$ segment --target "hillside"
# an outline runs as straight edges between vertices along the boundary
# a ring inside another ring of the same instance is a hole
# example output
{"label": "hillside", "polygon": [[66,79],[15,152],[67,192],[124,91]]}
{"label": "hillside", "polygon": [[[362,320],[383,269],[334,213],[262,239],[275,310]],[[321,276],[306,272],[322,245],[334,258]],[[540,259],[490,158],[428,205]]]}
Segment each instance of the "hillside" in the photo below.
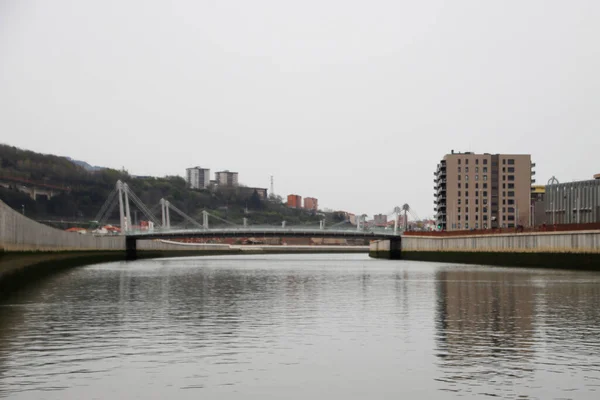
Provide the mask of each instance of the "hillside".
{"label": "hillside", "polygon": [[[244,217],[248,218],[251,224],[280,224],[283,219],[290,225],[305,224],[317,224],[321,216],[313,215],[304,211],[287,208],[280,198],[262,202],[255,194],[241,194],[242,190],[232,188],[213,191],[188,190],[183,178],[176,176],[141,178],[132,177],[127,172],[110,169],[88,170],[80,164],[75,164],[65,157],[37,153],[0,144],[0,199],[16,210],[24,210],[27,216],[42,221],[56,221],[52,224],[62,227],[68,224],[56,222],[62,220],[83,225],[88,224],[93,220],[119,179],[126,182],[144,203],[160,218],[158,204],[161,198],[167,199],[177,207],[197,220],[201,220],[201,213],[204,208],[225,219],[241,224]],[[20,182],[32,185],[51,185],[66,188],[64,192],[49,199],[42,196],[35,201],[26,194],[19,190]],[[118,223],[118,209],[111,214],[109,222]],[[330,214],[328,223],[341,221],[341,216]],[[180,223],[177,216],[172,215],[172,224]]]}

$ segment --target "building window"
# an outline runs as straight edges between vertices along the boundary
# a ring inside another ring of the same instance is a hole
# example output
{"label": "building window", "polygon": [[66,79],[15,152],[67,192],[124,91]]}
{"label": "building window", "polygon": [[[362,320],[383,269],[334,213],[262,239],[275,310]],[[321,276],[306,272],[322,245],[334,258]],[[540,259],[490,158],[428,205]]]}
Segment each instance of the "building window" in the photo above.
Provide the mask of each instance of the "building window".
{"label": "building window", "polygon": [[483,213],[487,213],[488,212],[488,208],[487,207],[483,207]]}
{"label": "building window", "polygon": [[503,174],[504,173],[506,172],[506,168],[504,166],[502,169]]}
{"label": "building window", "polygon": [[465,200],[465,205],[468,205],[469,204],[469,200],[467,197]]}
{"label": "building window", "polygon": [[483,189],[487,189],[487,183],[483,183]]}
{"label": "building window", "polygon": [[508,189],[514,189],[514,183],[509,183],[508,185]]}
{"label": "building window", "polygon": [[461,203],[461,198],[458,198],[457,203],[458,204],[460,205]]}
{"label": "building window", "polygon": [[508,175],[508,180],[510,181],[514,181],[514,175]]}
{"label": "building window", "polygon": [[469,163],[469,159],[465,159],[465,164],[468,165]]}
{"label": "building window", "polygon": [[458,175],[457,180],[460,181],[461,179],[461,175]]}
{"label": "building window", "polygon": [[475,191],[475,196],[478,197],[479,195],[479,191]]}
{"label": "building window", "polygon": [[503,159],[502,162],[503,165],[507,164],[506,163],[506,159]]}
{"label": "building window", "polygon": [[478,181],[478,176],[480,176],[476,174],[475,176],[475,180]]}
{"label": "building window", "polygon": [[475,229],[478,229],[479,228],[479,224],[477,223],[475,223]]}
{"label": "building window", "polygon": [[469,197],[469,192],[467,191],[465,191],[465,197]]}
{"label": "building window", "polygon": [[475,199],[475,204],[478,205],[479,203],[479,199]]}
{"label": "building window", "polygon": [[465,167],[465,173],[468,173],[469,172],[469,168],[467,167]]}
{"label": "building window", "polygon": [[486,221],[488,220],[488,215],[483,215],[483,220]]}
{"label": "building window", "polygon": [[465,175],[465,181],[468,181],[469,179],[468,180],[469,176],[467,175]]}
{"label": "building window", "polygon": [[504,189],[506,189],[506,185],[504,182],[502,185],[503,190]]}
{"label": "building window", "polygon": [[506,197],[506,193],[504,190],[502,193],[503,198],[504,197]]}
{"label": "building window", "polygon": [[462,164],[461,163],[461,159],[458,159],[458,165]]}
{"label": "building window", "polygon": [[487,181],[487,175],[483,175],[483,181]]}
{"label": "building window", "polygon": [[488,164],[488,160],[486,159],[484,159],[483,162],[484,165],[487,165]]}
{"label": "building window", "polygon": [[[467,216],[466,217],[468,217],[469,209],[468,207],[465,207],[465,213],[467,213]],[[469,218],[465,218],[467,219]]]}
{"label": "building window", "polygon": [[475,212],[478,213],[479,211],[479,207],[476,207]]}
{"label": "building window", "polygon": [[506,213],[506,207],[503,207],[502,210],[503,213]]}
{"label": "building window", "polygon": [[461,223],[458,223],[457,225],[458,229],[461,229]]}
{"label": "building window", "polygon": [[476,159],[475,161],[476,165],[479,164],[479,159]]}
{"label": "building window", "polygon": [[506,179],[506,175],[503,175],[502,177],[504,182]]}
{"label": "building window", "polygon": [[465,223],[465,229],[468,229],[468,225],[469,227],[468,223]]}
{"label": "building window", "polygon": [[513,165],[515,164],[515,160],[513,159],[508,159],[508,165]]}
{"label": "building window", "polygon": [[461,197],[461,191],[458,191],[458,197]]}
{"label": "building window", "polygon": [[488,200],[484,198],[483,200],[483,204],[485,205],[488,204]]}
{"label": "building window", "polygon": [[458,215],[457,218],[458,221],[462,220],[461,219],[461,215]]}
{"label": "building window", "polygon": [[510,173],[514,173],[515,169],[514,167],[508,167],[508,172]]}
{"label": "building window", "polygon": [[506,215],[503,215],[502,218],[503,221],[507,220],[506,219]]}
{"label": "building window", "polygon": [[479,167],[475,167],[475,173],[479,173]]}
{"label": "building window", "polygon": [[466,220],[464,221],[468,221],[469,220],[469,216],[470,215],[466,214],[464,219]]}
{"label": "building window", "polygon": [[459,214],[461,211],[461,207],[458,207],[457,210]]}
{"label": "building window", "polygon": [[508,207],[507,209],[509,213],[514,213],[515,211],[514,207]]}
{"label": "building window", "polygon": [[487,167],[483,167],[482,171],[483,173],[487,173],[488,172]]}
{"label": "building window", "polygon": [[506,204],[506,200],[504,198],[502,201],[503,206],[504,205]]}
{"label": "building window", "polygon": [[479,184],[477,182],[475,185],[476,190],[477,189],[479,188]]}
{"label": "building window", "polygon": [[461,173],[461,168],[459,165],[458,170],[458,171],[456,172]]}
{"label": "building window", "polygon": [[509,205],[511,205],[515,204],[514,199],[509,199],[508,202]]}
{"label": "building window", "polygon": [[461,186],[461,184],[459,181],[458,183],[458,187],[460,190]]}
{"label": "building window", "polygon": [[513,221],[515,220],[515,216],[513,215],[508,215],[508,219],[509,221]]}
{"label": "building window", "polygon": [[479,220],[479,216],[477,213],[475,216],[475,220],[478,221]]}
{"label": "building window", "polygon": [[514,195],[514,191],[508,191],[508,197],[514,197],[515,193]]}

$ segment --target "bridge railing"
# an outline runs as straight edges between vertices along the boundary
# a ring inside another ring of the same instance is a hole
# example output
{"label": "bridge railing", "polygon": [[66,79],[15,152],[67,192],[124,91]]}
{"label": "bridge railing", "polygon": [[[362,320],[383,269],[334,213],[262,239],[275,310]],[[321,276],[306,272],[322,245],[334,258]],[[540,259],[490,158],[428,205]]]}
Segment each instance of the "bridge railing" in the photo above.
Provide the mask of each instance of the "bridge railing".
{"label": "bridge railing", "polygon": [[[130,230],[122,233],[125,235],[133,235],[138,236],[164,234],[201,233],[210,233],[214,232],[217,235],[225,233],[247,233],[250,235],[259,235],[262,233],[280,233],[284,234],[297,233],[308,234],[312,233],[319,234],[326,232],[330,233],[358,235],[367,234],[381,234],[394,236],[394,232],[392,229],[370,228],[358,230],[355,228],[337,228],[331,229],[315,227],[275,227],[268,225],[255,225],[244,227],[233,227],[229,226],[223,227],[212,227],[208,229],[195,228],[191,229],[187,228],[155,228],[151,230]],[[398,231],[397,235],[401,234]]]}

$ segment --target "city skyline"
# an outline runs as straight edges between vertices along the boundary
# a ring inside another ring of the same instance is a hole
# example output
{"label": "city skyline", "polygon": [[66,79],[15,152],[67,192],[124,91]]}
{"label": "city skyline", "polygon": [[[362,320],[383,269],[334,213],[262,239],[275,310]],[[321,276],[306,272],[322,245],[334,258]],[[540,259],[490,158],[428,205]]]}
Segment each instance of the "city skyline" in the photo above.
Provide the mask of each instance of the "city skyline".
{"label": "city skyline", "polygon": [[[284,196],[290,193],[314,193],[322,207],[375,215],[408,203],[422,218],[434,215],[431,191],[432,175],[439,158],[451,151],[532,155],[538,184],[545,184],[552,175],[562,182],[586,179],[598,171],[596,150],[600,144],[600,121],[595,117],[600,101],[594,94],[600,83],[596,72],[600,57],[595,51],[600,3],[584,0],[566,3],[537,1],[492,3],[431,1],[426,3],[381,1],[366,9],[358,3],[338,2],[290,4],[269,1],[210,4],[145,2],[143,9],[129,2],[104,2],[94,5],[76,2],[0,2],[0,141],[29,150],[65,156],[116,169],[124,167],[134,175],[182,175],[185,168],[196,164],[224,167],[243,173],[243,182],[249,186],[270,187],[269,175],[275,176],[275,193]],[[565,152],[581,139],[586,145]]]}

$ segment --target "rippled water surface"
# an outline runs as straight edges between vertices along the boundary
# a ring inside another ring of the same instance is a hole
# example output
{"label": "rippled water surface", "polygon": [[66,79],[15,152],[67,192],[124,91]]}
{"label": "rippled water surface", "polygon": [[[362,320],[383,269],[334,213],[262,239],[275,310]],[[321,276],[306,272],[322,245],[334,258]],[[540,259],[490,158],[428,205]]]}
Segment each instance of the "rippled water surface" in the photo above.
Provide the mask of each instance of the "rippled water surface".
{"label": "rippled water surface", "polygon": [[496,396],[502,398],[573,399],[600,399],[600,274],[587,272],[501,268],[395,261],[373,260],[363,255],[281,255],[273,256],[216,257],[112,263],[74,269],[52,276],[0,303],[0,397],[15,399],[333,399],[398,398],[419,399]]}

